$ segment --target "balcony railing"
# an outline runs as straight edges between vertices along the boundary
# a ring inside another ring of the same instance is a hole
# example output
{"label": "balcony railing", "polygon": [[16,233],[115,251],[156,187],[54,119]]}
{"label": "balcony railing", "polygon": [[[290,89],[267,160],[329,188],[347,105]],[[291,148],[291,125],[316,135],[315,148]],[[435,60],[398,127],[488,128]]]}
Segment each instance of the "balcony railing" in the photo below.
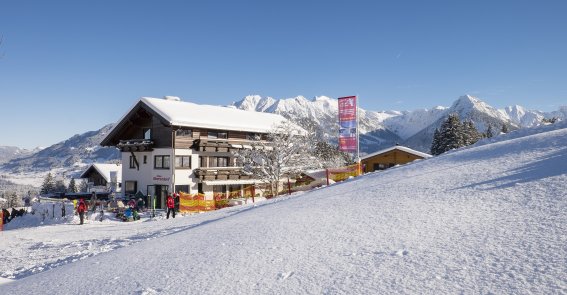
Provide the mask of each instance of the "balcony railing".
{"label": "balcony railing", "polygon": [[251,149],[255,148],[260,149],[263,147],[259,145],[253,146],[255,142],[251,141],[237,141],[222,139],[196,139],[193,144],[193,148],[197,151],[206,152],[230,152],[244,148]]}
{"label": "balcony railing", "polygon": [[151,151],[153,148],[154,144],[153,140],[145,139],[131,139],[129,140],[120,140],[120,141],[117,145],[118,148],[122,151],[128,152],[141,151]]}
{"label": "balcony railing", "polygon": [[198,168],[194,170],[195,175],[202,181],[211,180],[246,180],[251,179],[251,175],[244,173],[240,167],[214,167],[212,168]]}

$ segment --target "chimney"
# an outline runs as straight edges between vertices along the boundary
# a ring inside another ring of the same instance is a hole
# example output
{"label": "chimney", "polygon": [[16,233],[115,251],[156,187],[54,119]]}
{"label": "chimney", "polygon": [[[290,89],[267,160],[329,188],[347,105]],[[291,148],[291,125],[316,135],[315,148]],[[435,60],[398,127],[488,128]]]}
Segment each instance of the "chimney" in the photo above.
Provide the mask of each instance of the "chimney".
{"label": "chimney", "polygon": [[181,101],[181,99],[179,97],[175,96],[164,96],[163,98],[164,100],[173,101]]}

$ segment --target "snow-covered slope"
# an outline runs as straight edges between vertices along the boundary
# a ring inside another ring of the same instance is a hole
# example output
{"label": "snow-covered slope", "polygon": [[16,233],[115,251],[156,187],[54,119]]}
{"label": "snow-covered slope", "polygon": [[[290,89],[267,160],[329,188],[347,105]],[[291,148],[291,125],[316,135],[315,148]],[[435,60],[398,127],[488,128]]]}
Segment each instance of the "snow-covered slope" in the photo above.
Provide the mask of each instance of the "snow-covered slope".
{"label": "snow-covered slope", "polygon": [[23,157],[32,153],[39,151],[39,149],[35,150],[22,149],[22,148],[11,146],[0,146],[0,164],[8,161],[12,159],[17,158]]}
{"label": "snow-covered slope", "polygon": [[[530,134],[522,130],[513,132],[503,140],[451,152],[430,159],[368,175],[307,193],[272,200],[253,206],[246,206],[175,219],[142,222],[113,226],[91,223],[82,227],[66,225],[5,232],[0,243],[0,258],[8,266],[23,253],[40,261],[43,253],[53,254],[57,248],[70,257],[61,257],[53,269],[0,286],[0,294],[113,294],[118,293],[149,294],[394,294],[563,294],[567,292],[567,158],[567,124],[561,123],[539,128],[540,133]],[[82,250],[68,252],[62,245]],[[67,236],[77,239],[74,245]],[[26,249],[18,249],[18,245],[26,245]]]}

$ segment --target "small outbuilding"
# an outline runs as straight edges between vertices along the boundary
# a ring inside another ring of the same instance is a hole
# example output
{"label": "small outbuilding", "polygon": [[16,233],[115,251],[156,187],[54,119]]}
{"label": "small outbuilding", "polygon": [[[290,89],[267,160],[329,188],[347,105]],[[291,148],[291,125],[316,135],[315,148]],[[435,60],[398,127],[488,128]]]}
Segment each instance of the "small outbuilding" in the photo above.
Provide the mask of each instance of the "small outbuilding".
{"label": "small outbuilding", "polygon": [[414,150],[410,148],[398,145],[393,146],[393,147],[381,150],[371,154],[369,154],[361,158],[361,162],[364,168],[364,173],[372,172],[379,170],[384,170],[394,166],[404,164],[420,159],[425,159],[433,156],[429,154],[425,153]]}
{"label": "small outbuilding", "polygon": [[121,164],[114,164],[92,163],[80,176],[80,178],[88,179],[88,182],[92,184],[96,191],[97,190],[110,188],[119,193],[122,179],[122,169]]}

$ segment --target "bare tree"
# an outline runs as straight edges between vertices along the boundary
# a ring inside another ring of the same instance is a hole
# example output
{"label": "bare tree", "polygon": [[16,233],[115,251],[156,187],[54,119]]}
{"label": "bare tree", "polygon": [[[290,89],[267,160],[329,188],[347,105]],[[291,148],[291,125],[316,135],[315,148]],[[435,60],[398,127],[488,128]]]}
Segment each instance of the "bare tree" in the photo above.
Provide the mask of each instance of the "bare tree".
{"label": "bare tree", "polygon": [[314,148],[314,144],[305,138],[305,131],[294,124],[289,122],[274,127],[264,138],[255,138],[250,149],[244,148],[234,153],[238,163],[243,167],[243,172],[251,175],[255,178],[270,186],[271,192],[276,197],[279,193],[279,186],[285,177],[294,177],[307,169],[311,169],[318,166],[318,161],[313,157],[311,152]]}

